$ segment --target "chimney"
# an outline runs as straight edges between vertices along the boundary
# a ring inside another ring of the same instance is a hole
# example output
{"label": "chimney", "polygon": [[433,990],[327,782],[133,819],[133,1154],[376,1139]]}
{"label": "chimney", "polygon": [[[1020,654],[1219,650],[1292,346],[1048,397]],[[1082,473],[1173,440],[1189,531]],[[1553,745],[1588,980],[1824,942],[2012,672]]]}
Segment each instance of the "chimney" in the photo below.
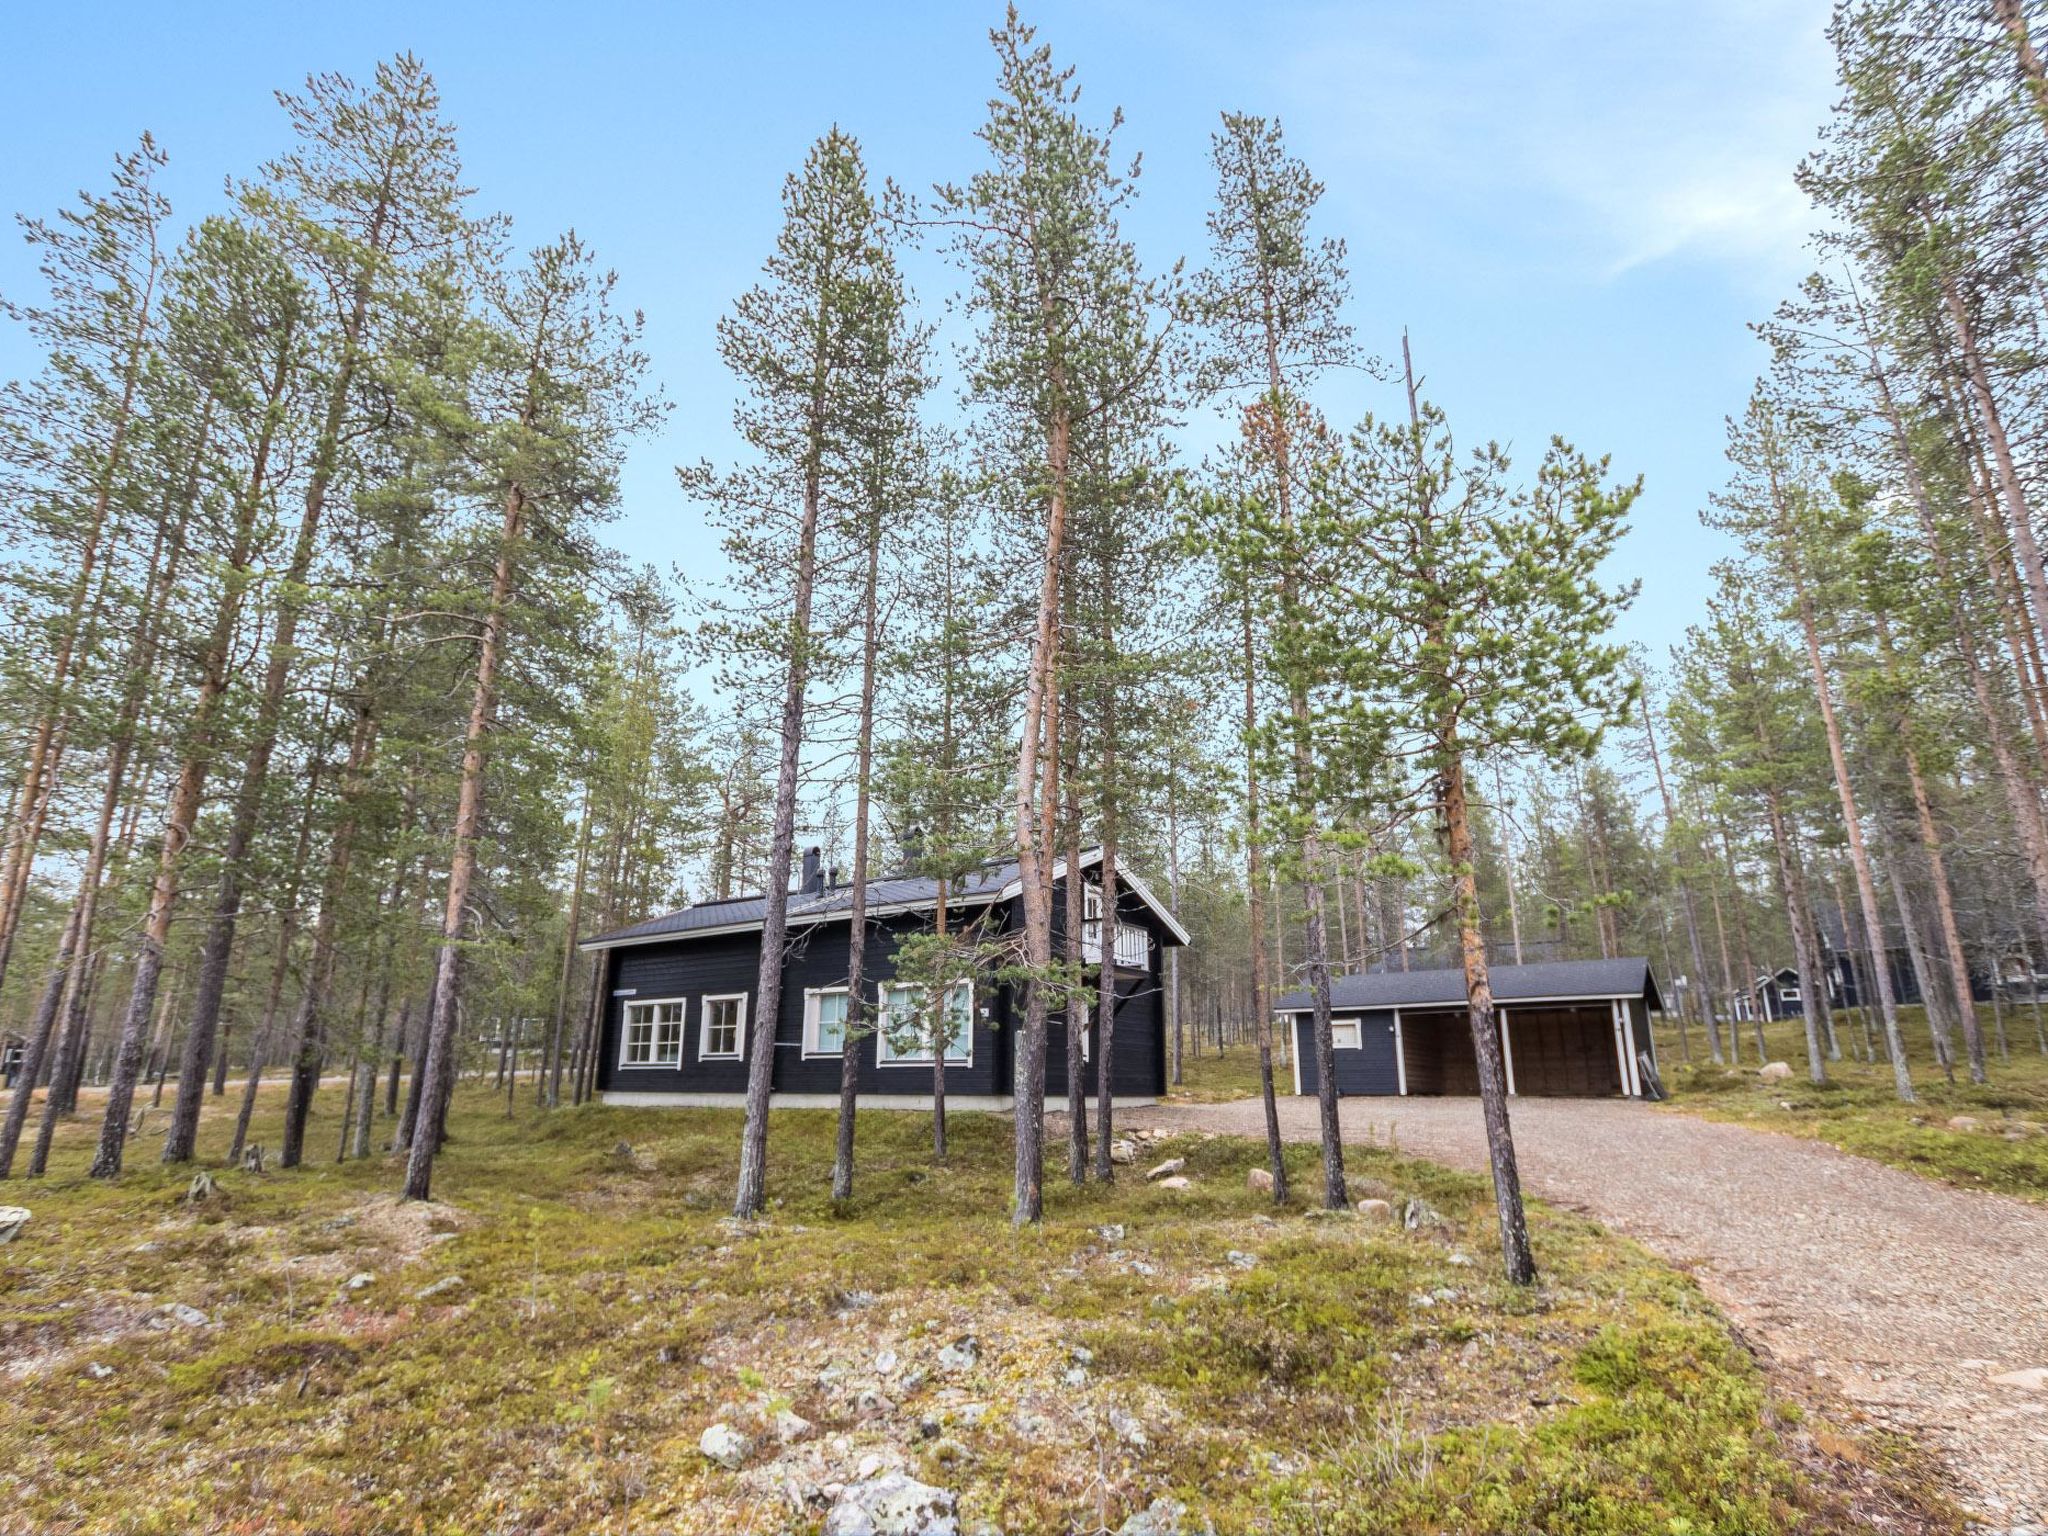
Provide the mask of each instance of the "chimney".
{"label": "chimney", "polygon": [[803,855],[800,891],[805,895],[814,896],[822,893],[824,888],[821,867],[821,849],[815,845],[806,849]]}

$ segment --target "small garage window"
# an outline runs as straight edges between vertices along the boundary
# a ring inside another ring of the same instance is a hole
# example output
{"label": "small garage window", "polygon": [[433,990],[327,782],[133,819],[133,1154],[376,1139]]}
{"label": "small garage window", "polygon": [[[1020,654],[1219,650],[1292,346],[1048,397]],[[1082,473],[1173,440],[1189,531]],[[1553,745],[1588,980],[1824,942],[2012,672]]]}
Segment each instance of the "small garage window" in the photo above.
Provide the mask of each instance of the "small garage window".
{"label": "small garage window", "polygon": [[1357,1017],[1345,1018],[1335,1018],[1331,1021],[1333,1048],[1337,1049],[1358,1050],[1362,1048],[1362,1031],[1361,1022]]}

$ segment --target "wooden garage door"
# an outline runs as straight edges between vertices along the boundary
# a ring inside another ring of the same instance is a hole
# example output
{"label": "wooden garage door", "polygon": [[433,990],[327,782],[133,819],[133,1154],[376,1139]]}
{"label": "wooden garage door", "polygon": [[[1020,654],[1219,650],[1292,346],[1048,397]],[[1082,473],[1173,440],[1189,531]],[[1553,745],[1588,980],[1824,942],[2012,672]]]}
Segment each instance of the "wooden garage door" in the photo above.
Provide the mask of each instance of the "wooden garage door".
{"label": "wooden garage door", "polygon": [[1611,1096],[1623,1092],[1616,1052],[1612,1013],[1607,1003],[1506,1009],[1512,1051],[1514,1088],[1520,1096]]}

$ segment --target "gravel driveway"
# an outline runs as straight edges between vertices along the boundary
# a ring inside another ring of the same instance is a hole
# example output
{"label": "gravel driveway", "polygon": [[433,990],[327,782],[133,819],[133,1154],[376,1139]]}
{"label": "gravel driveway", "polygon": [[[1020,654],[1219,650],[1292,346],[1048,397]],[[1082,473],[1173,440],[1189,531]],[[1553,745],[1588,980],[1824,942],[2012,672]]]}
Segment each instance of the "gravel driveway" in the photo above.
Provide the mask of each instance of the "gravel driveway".
{"label": "gravel driveway", "polygon": [[[1511,1112],[1524,1184],[1547,1201],[1589,1214],[1689,1269],[1756,1342],[1789,1367],[1809,1370],[1877,1420],[1939,1447],[1955,1471],[1958,1495],[1982,1517],[2004,1525],[2048,1520],[2048,1371],[2034,1387],[1993,1383],[1996,1374],[2048,1366],[2048,1207],[1941,1185],[1813,1142],[1619,1101],[1520,1099]],[[1402,1151],[1479,1171],[1486,1167],[1483,1129],[1476,1099],[1345,1100],[1345,1139],[1385,1141],[1391,1124]],[[1125,1122],[1263,1137],[1263,1115],[1256,1100],[1128,1111]],[[1314,1100],[1281,1099],[1283,1132],[1291,1141],[1317,1138]]]}

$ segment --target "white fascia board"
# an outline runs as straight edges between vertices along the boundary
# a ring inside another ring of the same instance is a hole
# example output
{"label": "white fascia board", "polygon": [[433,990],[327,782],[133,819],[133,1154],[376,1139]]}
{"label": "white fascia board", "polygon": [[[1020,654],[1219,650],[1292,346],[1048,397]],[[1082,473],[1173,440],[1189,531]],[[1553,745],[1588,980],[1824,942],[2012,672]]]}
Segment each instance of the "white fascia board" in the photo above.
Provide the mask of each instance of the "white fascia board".
{"label": "white fascia board", "polygon": [[[756,921],[683,929],[619,939],[581,941],[577,946],[579,953],[724,935],[763,931],[764,923]],[[903,902],[868,907],[864,915],[868,919],[937,909],[934,900]],[[851,908],[810,915],[792,913],[788,920],[790,929],[819,926],[836,921],[851,921]],[[989,905],[999,898],[987,892],[966,896],[948,895],[948,908]]]}
{"label": "white fascia board", "polygon": [[[1119,866],[1118,883],[1129,888],[1162,923],[1184,948],[1193,944],[1191,935],[1141,877],[1133,870]],[[1103,856],[1099,846],[1081,853],[1078,868],[1085,869],[1099,865]],[[1022,893],[1021,876],[1005,886],[999,895],[1002,900],[1014,899]],[[1066,876],[1066,862],[1063,857],[1054,860],[1050,877],[1055,883]]]}

